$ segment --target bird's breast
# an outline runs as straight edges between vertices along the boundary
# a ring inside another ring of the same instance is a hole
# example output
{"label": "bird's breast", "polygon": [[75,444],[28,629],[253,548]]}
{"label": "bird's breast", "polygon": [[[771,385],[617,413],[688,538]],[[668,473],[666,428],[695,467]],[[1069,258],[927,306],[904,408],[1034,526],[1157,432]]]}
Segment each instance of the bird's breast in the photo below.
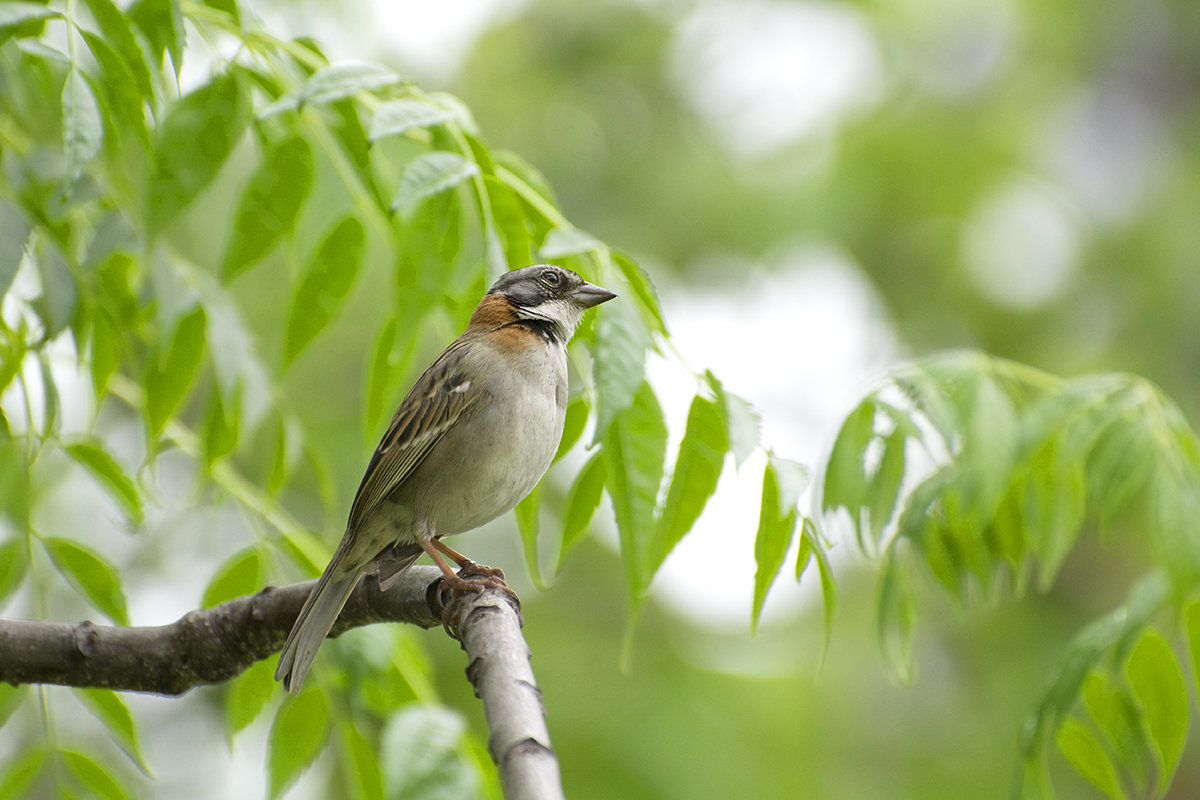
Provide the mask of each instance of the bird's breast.
{"label": "bird's breast", "polygon": [[531,346],[517,348],[499,340],[491,353],[483,346],[475,349],[463,365],[463,372],[472,376],[472,391],[480,392],[463,416],[441,439],[394,498],[427,522],[438,536],[471,530],[509,511],[533,489],[548,467],[561,439],[565,412],[567,383],[565,350],[561,347]]}

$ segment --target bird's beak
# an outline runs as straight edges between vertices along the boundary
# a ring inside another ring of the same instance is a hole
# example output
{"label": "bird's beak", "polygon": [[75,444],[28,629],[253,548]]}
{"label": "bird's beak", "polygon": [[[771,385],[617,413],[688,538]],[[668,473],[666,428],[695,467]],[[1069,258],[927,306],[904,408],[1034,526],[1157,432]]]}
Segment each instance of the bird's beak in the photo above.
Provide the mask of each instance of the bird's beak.
{"label": "bird's beak", "polygon": [[585,308],[590,308],[617,297],[615,293],[601,287],[585,282],[573,291],[572,295],[574,300]]}

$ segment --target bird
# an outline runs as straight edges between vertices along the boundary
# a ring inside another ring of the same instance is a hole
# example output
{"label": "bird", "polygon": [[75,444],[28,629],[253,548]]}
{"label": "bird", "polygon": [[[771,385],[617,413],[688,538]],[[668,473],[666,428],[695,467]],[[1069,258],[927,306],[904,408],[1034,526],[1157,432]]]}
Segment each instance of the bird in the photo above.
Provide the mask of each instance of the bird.
{"label": "bird", "polygon": [[377,574],[381,591],[392,587],[423,552],[442,570],[444,583],[460,593],[481,585],[458,575],[447,565],[444,555],[465,569],[476,564],[441,541],[443,537],[472,530],[509,511],[532,490],[548,468],[561,440],[568,394],[566,346],[586,310],[617,297],[615,293],[583,280],[577,273],[548,263],[508,271],[497,279],[475,308],[464,332],[431,363],[404,398],[370,460],[353,501],[343,538],[302,608],[280,654],[275,676],[287,691],[298,693],[319,649],[358,581],[367,573]]}

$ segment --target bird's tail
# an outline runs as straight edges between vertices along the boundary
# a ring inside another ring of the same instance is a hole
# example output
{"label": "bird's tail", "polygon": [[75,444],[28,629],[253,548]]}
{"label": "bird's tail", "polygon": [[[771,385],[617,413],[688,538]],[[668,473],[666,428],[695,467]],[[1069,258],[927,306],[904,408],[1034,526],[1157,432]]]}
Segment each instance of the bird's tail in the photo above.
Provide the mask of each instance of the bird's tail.
{"label": "bird's tail", "polygon": [[362,568],[345,571],[341,565],[346,551],[340,546],[302,608],[281,652],[274,679],[282,681],[284,689],[297,694],[317,652],[363,573]]}

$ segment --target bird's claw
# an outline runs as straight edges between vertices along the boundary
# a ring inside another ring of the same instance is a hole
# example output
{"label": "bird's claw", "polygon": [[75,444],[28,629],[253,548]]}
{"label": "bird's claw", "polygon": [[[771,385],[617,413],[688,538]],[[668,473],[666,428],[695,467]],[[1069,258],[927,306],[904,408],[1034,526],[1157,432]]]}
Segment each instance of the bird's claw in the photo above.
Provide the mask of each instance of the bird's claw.
{"label": "bird's claw", "polygon": [[454,601],[470,593],[478,594],[489,588],[502,592],[517,614],[523,626],[520,597],[506,584],[503,570],[469,561],[461,565],[457,574],[443,576],[436,585],[437,602],[441,606],[444,628],[453,638],[458,639],[456,627],[450,624],[447,611]]}

